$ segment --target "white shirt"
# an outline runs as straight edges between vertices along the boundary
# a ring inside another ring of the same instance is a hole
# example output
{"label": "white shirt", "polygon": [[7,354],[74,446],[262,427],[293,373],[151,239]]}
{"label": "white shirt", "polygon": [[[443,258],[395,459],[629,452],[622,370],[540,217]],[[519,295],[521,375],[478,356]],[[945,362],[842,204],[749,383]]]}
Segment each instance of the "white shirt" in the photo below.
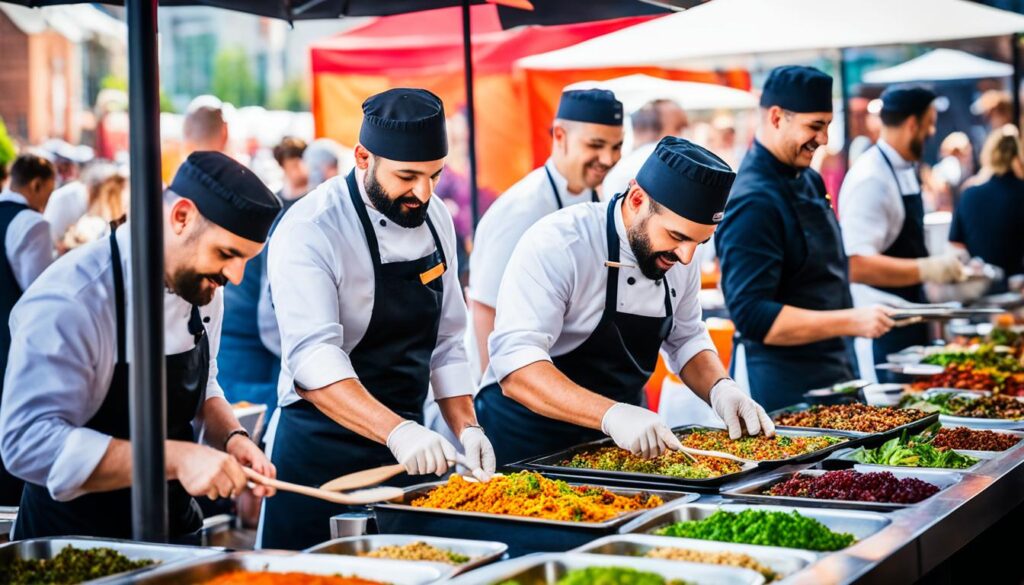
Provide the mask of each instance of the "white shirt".
{"label": "white shirt", "polygon": [[[608,258],[606,236],[607,203],[589,203],[568,208],[548,216],[527,231],[512,255],[498,298],[495,328],[489,339],[490,363],[481,386],[501,380],[514,371],[537,361],[550,361],[579,347],[596,328],[604,309],[608,270],[603,262]],[[660,348],[672,373],[678,371],[700,351],[715,349],[702,318],[698,295],[701,286],[699,265],[692,264],[672,266],[666,275],[673,298],[673,329]],[[618,286],[618,312],[647,316],[665,316],[664,283],[648,279],[637,268],[619,269]],[[619,205],[615,212],[616,229],[620,242],[620,263],[636,265],[636,261],[628,242]]]}
{"label": "white shirt", "polygon": [[[881,254],[894,243],[902,229],[905,217],[902,195],[919,193],[921,189],[916,177],[914,164],[903,159],[886,141],[879,140],[877,148],[868,149],[857,160],[844,179],[839,196],[839,216],[845,250],[848,256],[867,256]],[[899,184],[895,180],[879,149],[883,151],[895,169]]]}
{"label": "white shirt", "polygon": [[654,151],[657,145],[657,141],[638,146],[628,154],[622,157],[618,163],[608,171],[602,186],[602,191],[605,197],[609,199],[614,195],[625,192],[631,179],[635,179],[646,160]]}
{"label": "white shirt", "polygon": [[[54,251],[50,238],[49,226],[41,214],[31,208],[20,212],[10,221],[5,236],[6,258],[22,291],[26,290],[39,275],[54,261]],[[21,195],[10,190],[0,193],[0,202],[5,201],[27,205],[27,200]]]}
{"label": "white shirt", "polygon": [[[83,426],[97,413],[107,394],[117,358],[117,336],[112,267],[109,240],[105,238],[79,247],[58,260],[28,289],[16,305],[11,315],[12,345],[5,377],[4,395],[0,411],[0,442],[4,463],[13,474],[35,484],[45,485],[54,499],[65,502],[84,493],[81,488],[103,456],[112,437]],[[165,355],[179,354],[195,347],[194,337],[187,330],[192,305],[169,291],[164,294]],[[218,289],[211,304],[199,308],[209,337],[210,361],[206,398],[224,397],[217,381],[217,360],[223,311],[223,291]],[[125,278],[127,331],[126,353],[130,361],[132,352],[132,316],[130,258],[130,234],[127,225],[119,228],[117,235]]]}
{"label": "white shirt", "polygon": [[499,286],[507,264],[517,243],[529,227],[547,215],[558,210],[558,205],[545,169],[550,171],[563,206],[567,207],[580,203],[592,201],[592,193],[589,188],[578,194],[568,192],[568,181],[558,171],[550,158],[544,165],[532,171],[497,198],[482,218],[475,232],[473,249],[470,257],[469,298],[492,307],[496,307]]}
{"label": "white shirt", "polygon": [[[321,184],[287,211],[271,238],[268,265],[271,292],[281,338],[282,366],[278,389],[280,407],[300,400],[293,386],[309,389],[321,388],[341,380],[357,377],[348,355],[365,334],[373,309],[375,283],[371,257],[364,232],[350,198],[344,175]],[[438,399],[473,393],[473,386],[463,340],[467,320],[466,308],[458,278],[454,225],[448,211],[439,198],[432,197],[427,213],[439,235],[448,267],[442,277],[444,291],[436,346],[431,358],[431,383]],[[373,207],[363,189],[363,173],[357,170],[357,183],[380,249],[383,264],[419,259],[435,251],[434,240],[426,223],[412,229],[398,226]]]}
{"label": "white shirt", "polygon": [[86,214],[88,207],[88,194],[86,184],[76,180],[61,186],[53,192],[44,210],[43,214],[49,224],[52,238],[55,245],[62,241],[67,230]]}

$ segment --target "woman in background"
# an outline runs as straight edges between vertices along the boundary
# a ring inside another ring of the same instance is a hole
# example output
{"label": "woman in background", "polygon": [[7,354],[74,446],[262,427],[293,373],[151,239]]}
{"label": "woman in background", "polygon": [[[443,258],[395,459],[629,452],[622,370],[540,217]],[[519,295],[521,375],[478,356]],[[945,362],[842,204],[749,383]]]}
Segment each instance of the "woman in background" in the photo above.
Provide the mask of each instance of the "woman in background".
{"label": "woman in background", "polygon": [[111,222],[119,225],[125,221],[127,209],[126,199],[127,178],[119,172],[115,165],[102,163],[92,167],[86,179],[88,194],[88,207],[85,215],[70,227],[58,244],[58,252],[62,254],[81,245],[109,235]]}
{"label": "woman in background", "polygon": [[[1001,267],[1007,277],[1024,272],[1024,206],[1024,162],[1019,132],[1013,125],[1006,125],[990,133],[981,153],[981,168],[974,186],[965,190],[953,216],[949,239],[954,246],[965,248],[972,257],[981,257],[985,262]],[[1006,292],[1006,279],[992,284],[991,293]]]}

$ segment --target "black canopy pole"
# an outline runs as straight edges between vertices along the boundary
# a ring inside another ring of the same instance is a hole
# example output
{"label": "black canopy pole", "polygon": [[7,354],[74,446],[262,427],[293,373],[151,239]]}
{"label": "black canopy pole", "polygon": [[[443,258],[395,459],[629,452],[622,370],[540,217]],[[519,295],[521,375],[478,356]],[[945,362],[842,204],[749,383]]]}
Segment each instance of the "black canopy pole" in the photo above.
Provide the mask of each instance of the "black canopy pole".
{"label": "black canopy pole", "polygon": [[128,33],[129,77],[131,224],[131,263],[132,349],[130,373],[130,430],[132,445],[132,505],[133,535],[136,540],[166,542],[168,521],[164,444],[166,435],[165,411],[166,401],[164,351],[164,275],[159,107],[157,32],[157,0],[126,0]]}
{"label": "black canopy pole", "polygon": [[844,165],[844,171],[848,171],[850,166],[849,148],[852,138],[850,134],[852,130],[851,116],[849,76],[848,49],[842,48],[839,53],[840,92],[841,106],[843,113],[843,136],[842,157]]}
{"label": "black canopy pole", "polygon": [[1022,67],[1020,49],[1020,44],[1021,34],[1017,33],[1010,36],[1012,64],[1013,66],[1012,85],[1013,107],[1013,123],[1020,129],[1022,112],[1021,95],[1020,90],[1022,74]]}
{"label": "black canopy pole", "polygon": [[472,50],[470,0],[462,0],[462,24],[464,56],[464,69],[466,100],[466,112],[468,135],[469,182],[471,203],[472,223],[474,231],[479,219],[479,196],[477,176],[476,135],[475,115]]}

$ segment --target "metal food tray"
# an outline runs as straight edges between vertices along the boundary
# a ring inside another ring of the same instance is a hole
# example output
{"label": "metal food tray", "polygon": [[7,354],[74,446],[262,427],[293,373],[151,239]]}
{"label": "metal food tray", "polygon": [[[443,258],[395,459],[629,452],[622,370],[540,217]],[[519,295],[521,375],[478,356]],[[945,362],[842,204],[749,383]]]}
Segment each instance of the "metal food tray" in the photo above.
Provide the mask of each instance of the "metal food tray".
{"label": "metal food tray", "polygon": [[444,576],[439,569],[425,564],[332,555],[316,555],[278,551],[262,551],[225,554],[208,559],[157,569],[135,577],[118,581],[119,584],[178,585],[185,583],[193,585],[202,584],[222,574],[237,571],[272,572],[296,572],[321,575],[340,575],[376,581],[382,579],[393,585],[421,585],[439,580]]}
{"label": "metal food tray", "polygon": [[919,376],[930,377],[944,373],[946,369],[944,366],[921,363],[883,363],[875,365],[875,369],[879,370],[888,371],[894,374],[899,374],[907,376]]}
{"label": "metal food tray", "polygon": [[625,534],[604,537],[571,551],[580,553],[634,557],[641,557],[653,549],[665,547],[670,548],[680,548],[710,552],[730,552],[748,555],[777,574],[780,580],[807,567],[818,559],[818,555],[810,551],[763,546],[639,534]]}
{"label": "metal food tray", "polygon": [[[1024,440],[1024,431],[1001,429],[997,428],[989,429],[982,429],[974,428],[970,430],[989,430],[995,433],[1012,436],[1018,438],[1018,443],[1009,449],[1002,451],[964,450],[956,450],[960,453],[974,457],[981,458],[995,458],[1021,446],[1021,440]],[[968,427],[969,425],[941,423],[942,428]]]}
{"label": "metal food tray", "polygon": [[731,567],[653,559],[643,559],[615,556],[572,553],[536,555],[495,564],[463,575],[451,581],[452,585],[489,585],[511,581],[524,585],[556,585],[570,570],[602,566],[628,568],[656,573],[667,579],[679,579],[695,585],[761,585],[765,582],[763,576],[751,570]]}
{"label": "metal food tray", "polygon": [[[643,487],[677,489],[686,488],[717,492],[722,485],[747,477],[759,469],[822,459],[835,450],[857,444],[859,437],[842,431],[825,431],[801,429],[787,429],[776,433],[781,435],[798,436],[815,436],[828,435],[842,438],[846,441],[817,451],[781,460],[768,460],[743,465],[741,471],[712,478],[684,478],[658,474],[580,468],[561,466],[560,462],[582,452],[615,446],[610,437],[574,446],[556,453],[528,459],[512,464],[511,468],[537,471],[564,478],[603,480],[610,480],[621,485]],[[698,430],[723,430],[701,425],[687,425],[671,429],[677,435],[686,435]]]}
{"label": "metal food tray", "polygon": [[[600,523],[551,520],[530,517],[418,507],[411,506],[411,502],[447,482],[438,481],[407,487],[401,501],[376,504],[373,507],[379,532],[385,534],[406,534],[482,540],[493,539],[497,534],[509,546],[508,554],[513,557],[536,552],[557,552],[578,546],[602,536],[619,532],[621,527],[632,520],[654,513],[676,503],[695,501],[699,496],[693,493],[661,490],[611,489],[615,493],[626,496],[644,493],[660,496],[666,503],[650,510],[640,510],[624,514]],[[571,485],[594,485],[598,482],[570,482]]]}
{"label": "metal food tray", "polygon": [[[824,433],[845,434],[861,438],[856,444],[880,444],[892,438],[897,437],[904,433],[913,434],[925,429],[939,420],[938,413],[931,413],[921,419],[880,432],[872,433],[857,431],[812,427],[803,427],[776,425],[777,432],[784,430],[796,430],[815,431]],[[778,417],[784,414],[803,411],[808,409],[812,406],[806,402],[778,409],[768,414],[773,421]]]}
{"label": "metal food tray", "polygon": [[[835,532],[852,534],[856,539],[855,543],[871,536],[885,528],[892,522],[889,518],[876,512],[859,511],[839,509],[813,508],[771,505],[733,504],[735,503],[714,504],[687,503],[670,507],[655,514],[650,514],[629,523],[620,532],[626,534],[649,534],[660,527],[678,522],[702,520],[719,510],[737,513],[752,508],[765,511],[798,512],[802,515],[817,520]],[[784,547],[767,547],[773,549],[790,550]],[[822,555],[832,551],[822,551]],[[818,555],[817,551],[809,551]],[[676,537],[665,537],[672,539]]]}
{"label": "metal food tray", "polygon": [[[855,500],[841,500],[786,496],[774,496],[761,493],[766,489],[795,475],[812,476],[820,476],[829,472],[825,470],[804,470],[799,472],[776,474],[740,485],[723,492],[723,496],[739,501],[768,504],[830,508],[871,510],[884,512],[897,510],[918,504],[889,503]],[[926,468],[901,468],[888,470],[898,479],[915,478],[937,486],[941,492],[960,482],[963,477],[958,471]],[[854,470],[864,473],[878,471],[872,466],[863,466],[859,464],[854,466]],[[918,503],[927,502],[927,498]]]}
{"label": "metal food tray", "polygon": [[[1024,429],[1024,419],[1019,420],[990,418],[963,417],[943,414],[939,414],[939,422],[946,426],[964,426],[974,429],[986,429],[990,430],[1003,429]],[[989,391],[976,391],[941,388],[933,388],[923,392],[920,397],[927,398],[939,394],[953,394],[964,397],[976,398],[991,394]],[[1017,400],[1024,402],[1021,398]]]}
{"label": "metal food tray", "polygon": [[922,307],[910,307],[897,309],[895,313],[891,314],[890,318],[897,321],[912,318],[919,317],[925,320],[946,320],[997,315],[1007,312],[1003,309],[997,308],[966,308],[934,307],[924,306]]}
{"label": "metal food tray", "polygon": [[102,548],[113,549],[133,561],[144,560],[151,560],[159,563],[153,565],[92,580],[85,582],[92,584],[117,582],[123,578],[153,571],[160,567],[171,566],[186,562],[221,554],[222,550],[218,549],[146,543],[123,540],[71,536],[73,537],[52,537],[21,540],[0,545],[0,565],[7,565],[16,559],[48,560],[53,558],[65,548],[69,546],[79,550]]}
{"label": "metal food tray", "polygon": [[423,542],[434,547],[470,557],[469,561],[458,565],[421,561],[400,560],[404,562],[429,563],[440,568],[448,575],[459,574],[502,559],[509,548],[502,542],[472,540],[414,535],[388,534],[375,534],[340,538],[325,542],[305,550],[306,553],[357,556],[374,551],[385,546],[402,546],[418,542]]}
{"label": "metal food tray", "polygon": [[[957,469],[955,468],[939,468],[923,467],[901,466],[891,466],[860,463],[853,458],[854,453],[865,447],[860,447],[856,449],[851,449],[835,453],[829,461],[839,461],[846,462],[857,468],[863,468],[863,470],[876,471],[921,470],[928,470],[945,471],[959,473],[972,473],[989,460],[998,457],[1002,452],[967,451],[955,450],[958,453],[979,459],[978,463],[966,468]],[[851,465],[847,465],[843,467],[848,467]]]}

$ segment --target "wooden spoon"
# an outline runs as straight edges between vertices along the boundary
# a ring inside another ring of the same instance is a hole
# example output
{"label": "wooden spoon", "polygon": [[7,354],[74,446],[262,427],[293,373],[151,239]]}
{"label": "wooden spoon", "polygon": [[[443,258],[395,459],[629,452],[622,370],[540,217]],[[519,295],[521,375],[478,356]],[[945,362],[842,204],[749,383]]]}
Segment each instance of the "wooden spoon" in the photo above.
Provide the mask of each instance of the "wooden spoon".
{"label": "wooden spoon", "polygon": [[319,489],[334,492],[347,491],[381,483],[390,479],[404,472],[404,466],[400,464],[394,464],[359,471],[340,476],[321,485]]}
{"label": "wooden spoon", "polygon": [[384,486],[348,493],[339,493],[292,483],[266,477],[249,468],[242,468],[251,483],[271,487],[279,490],[321,499],[342,505],[362,505],[398,499],[404,496],[404,492],[401,488]]}
{"label": "wooden spoon", "polygon": [[689,455],[699,455],[709,457],[720,458],[730,460],[744,464],[748,464],[750,463],[757,464],[759,461],[739,457],[728,453],[715,451],[708,451],[691,448],[685,446],[680,450]]}

